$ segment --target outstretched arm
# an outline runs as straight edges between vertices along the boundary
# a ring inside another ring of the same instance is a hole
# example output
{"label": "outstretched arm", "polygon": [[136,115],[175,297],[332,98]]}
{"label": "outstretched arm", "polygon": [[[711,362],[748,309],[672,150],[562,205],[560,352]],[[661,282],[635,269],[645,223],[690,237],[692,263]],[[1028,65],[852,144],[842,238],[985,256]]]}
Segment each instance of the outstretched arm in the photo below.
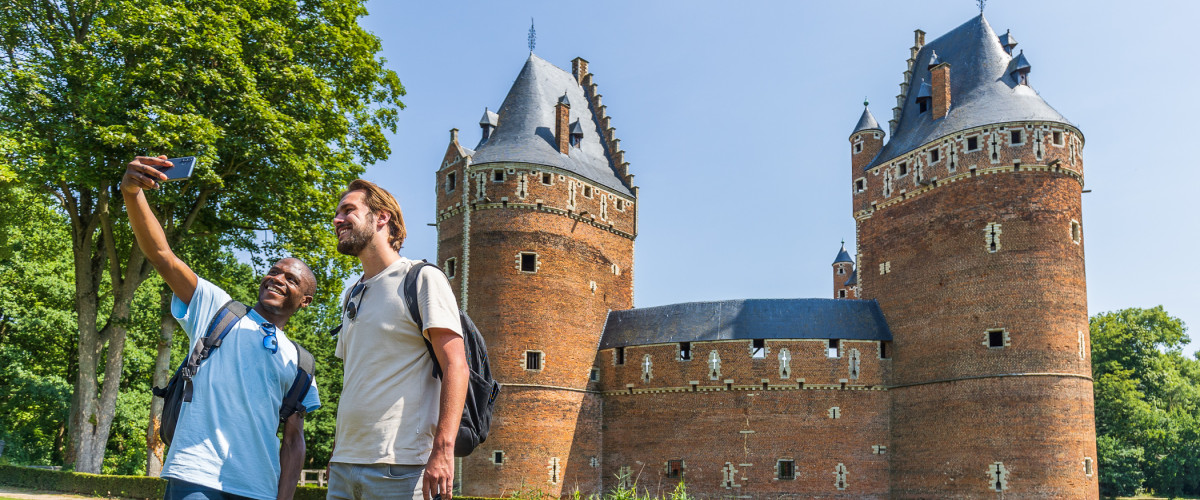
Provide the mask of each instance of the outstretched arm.
{"label": "outstretched arm", "polygon": [[144,189],[154,189],[158,187],[157,181],[166,179],[166,175],[154,166],[170,166],[166,156],[154,157],[139,156],[127,165],[127,169],[121,183],[121,190],[131,225],[140,249],[177,297],[185,304],[189,304],[197,286],[198,279],[194,272],[172,252],[167,242],[165,234],[159,222],[151,210],[147,201]]}
{"label": "outstretched arm", "polygon": [[303,432],[304,412],[300,411],[295,413],[285,421],[280,451],[280,460],[281,472],[278,484],[277,500],[291,500],[294,495],[300,476],[305,458],[305,441]]}
{"label": "outstretched arm", "polygon": [[424,473],[423,494],[425,499],[429,500],[440,494],[443,500],[451,499],[453,492],[454,464],[454,449],[467,392],[469,374],[463,338],[453,331],[445,328],[429,328],[428,335],[439,364],[443,369],[438,424],[435,433],[433,448]]}

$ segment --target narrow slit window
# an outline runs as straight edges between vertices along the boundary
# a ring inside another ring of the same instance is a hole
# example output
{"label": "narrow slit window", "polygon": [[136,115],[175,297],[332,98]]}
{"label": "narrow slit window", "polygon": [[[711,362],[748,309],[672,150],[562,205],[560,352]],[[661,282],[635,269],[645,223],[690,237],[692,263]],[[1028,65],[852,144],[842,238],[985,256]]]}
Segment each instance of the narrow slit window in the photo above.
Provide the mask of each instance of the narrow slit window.
{"label": "narrow slit window", "polygon": [[595,382],[599,381],[599,370],[595,368],[592,368],[589,375],[589,379],[591,382]]}
{"label": "narrow slit window", "polygon": [[498,465],[503,464],[504,460],[504,452],[500,450],[495,450],[492,454],[492,463]]}
{"label": "narrow slit window", "polygon": [[614,351],[614,364],[619,365],[624,365],[625,361],[625,347],[617,347]]}
{"label": "narrow slit window", "polygon": [[683,361],[687,361],[692,359],[691,346],[691,342],[680,342],[679,345],[679,359]]}
{"label": "narrow slit window", "polygon": [[456,274],[456,258],[451,258],[446,260],[444,267],[447,278],[455,278]]}
{"label": "narrow slit window", "polygon": [[1081,227],[1079,222],[1073,220],[1070,224],[1070,232],[1073,243],[1077,244],[1081,243]]}
{"label": "narrow slit window", "polygon": [[520,253],[520,270],[523,272],[533,273],[538,270],[537,254],[528,252]]}
{"label": "narrow slit window", "polygon": [[989,253],[996,253],[1000,248],[999,238],[1002,232],[1000,223],[990,223],[984,228],[985,242]]}
{"label": "narrow slit window", "polygon": [[885,341],[881,341],[879,344],[879,353],[881,359],[890,359],[891,342]]}

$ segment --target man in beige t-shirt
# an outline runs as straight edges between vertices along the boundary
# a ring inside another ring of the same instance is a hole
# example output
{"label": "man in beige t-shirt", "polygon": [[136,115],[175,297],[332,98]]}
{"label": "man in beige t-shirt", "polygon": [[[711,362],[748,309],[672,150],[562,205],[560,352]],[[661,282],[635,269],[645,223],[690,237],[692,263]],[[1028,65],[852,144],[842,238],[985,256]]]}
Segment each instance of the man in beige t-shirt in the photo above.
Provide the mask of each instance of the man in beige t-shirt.
{"label": "man in beige t-shirt", "polygon": [[[422,270],[417,283],[419,309],[425,321],[425,331],[420,331],[408,312],[403,295],[403,280],[414,262],[397,254],[406,233],[399,207],[390,193],[365,180],[355,180],[342,195],[334,220],[339,252],[359,257],[365,274],[343,295],[343,318],[335,354],[344,360],[344,385],[338,409],[335,449],[330,461],[328,500],[389,498],[448,499],[452,494],[454,440],[458,432],[469,375],[456,302],[445,276],[432,267]],[[433,362],[423,342],[428,338],[445,374],[441,381],[432,376]]]}

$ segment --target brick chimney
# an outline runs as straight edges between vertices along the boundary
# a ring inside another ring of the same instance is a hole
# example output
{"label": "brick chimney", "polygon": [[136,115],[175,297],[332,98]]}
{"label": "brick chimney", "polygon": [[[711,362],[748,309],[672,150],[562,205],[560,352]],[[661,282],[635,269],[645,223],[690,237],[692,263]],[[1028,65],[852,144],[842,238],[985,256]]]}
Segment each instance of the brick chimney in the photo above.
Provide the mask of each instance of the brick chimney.
{"label": "brick chimney", "polygon": [[932,119],[939,119],[944,118],[947,114],[951,105],[950,70],[950,63],[941,63],[931,69],[932,103]]}
{"label": "brick chimney", "polygon": [[569,122],[569,114],[570,104],[565,92],[564,95],[559,99],[555,109],[556,111],[555,136],[556,144],[558,151],[564,155],[569,154],[570,145]]}
{"label": "brick chimney", "polygon": [[577,82],[579,82],[582,86],[584,78],[588,73],[588,61],[580,57],[578,57],[572,60],[572,72]]}

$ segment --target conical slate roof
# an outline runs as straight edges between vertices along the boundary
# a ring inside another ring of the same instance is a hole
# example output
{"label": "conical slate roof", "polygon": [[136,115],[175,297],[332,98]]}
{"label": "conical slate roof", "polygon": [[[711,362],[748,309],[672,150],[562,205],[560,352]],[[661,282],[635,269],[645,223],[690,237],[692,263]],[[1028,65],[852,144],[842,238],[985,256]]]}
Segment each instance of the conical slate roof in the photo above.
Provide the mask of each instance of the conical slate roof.
{"label": "conical slate roof", "polygon": [[[1037,121],[1056,122],[1071,125],[1069,121],[1043,100],[1037,92],[1027,85],[1019,85],[1006,73],[1012,57],[1006,53],[999,39],[983,16],[979,15],[921,48],[915,60],[927,61],[936,49],[939,61],[950,64],[951,107],[945,118],[935,118],[929,113],[921,114],[916,104],[917,92],[909,92],[903,105],[898,125],[893,136],[871,163],[864,167],[868,169],[892,160],[933,140],[966,129],[995,123],[1019,121]],[[929,69],[920,64],[913,68],[910,83],[931,80]]]}
{"label": "conical slate roof", "polygon": [[[555,167],[572,172],[618,193],[632,196],[632,191],[617,175],[601,138],[601,131],[582,88],[571,73],[561,69],[535,55],[531,54],[512,86],[499,110],[499,125],[488,140],[478,148],[472,160],[473,165],[506,162],[525,163]],[[579,120],[584,132],[579,148],[571,148],[570,156],[558,152],[554,135],[556,104],[562,96],[577,104],[570,108],[569,121]]]}
{"label": "conical slate roof", "polygon": [[485,112],[479,123],[481,126],[484,125],[497,126],[498,124],[499,116],[494,112],[490,111],[490,109],[485,108]]}
{"label": "conical slate roof", "polygon": [[879,124],[870,112],[868,108],[864,105],[864,110],[860,118],[851,135],[864,130],[882,130]]}
{"label": "conical slate roof", "polygon": [[845,262],[853,263],[853,260],[846,250],[843,244],[833,263],[834,264]]}

